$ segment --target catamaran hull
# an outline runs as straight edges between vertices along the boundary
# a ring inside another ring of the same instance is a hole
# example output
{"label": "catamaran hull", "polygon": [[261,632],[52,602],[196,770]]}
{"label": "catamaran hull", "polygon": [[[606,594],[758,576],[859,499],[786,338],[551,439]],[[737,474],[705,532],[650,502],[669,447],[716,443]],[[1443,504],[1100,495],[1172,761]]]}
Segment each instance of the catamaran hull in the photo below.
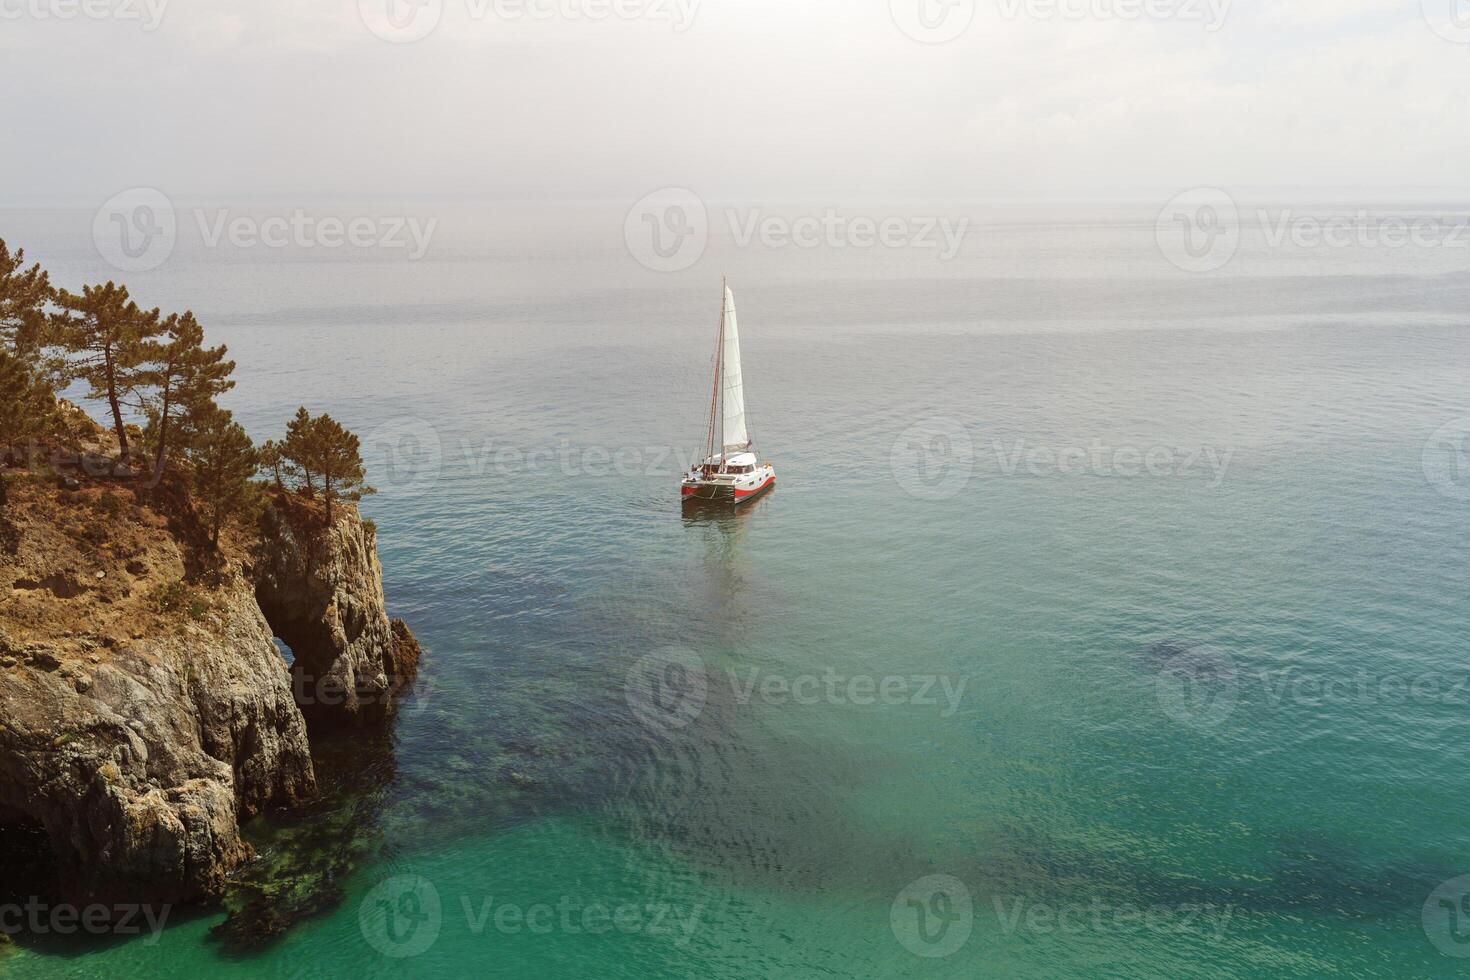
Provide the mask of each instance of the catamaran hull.
{"label": "catamaran hull", "polygon": [[713,502],[740,505],[754,501],[775,487],[776,478],[772,476],[759,485],[749,488],[739,488],[729,484],[717,485],[699,483],[695,484],[687,483],[682,486],[682,497],[685,502]]}

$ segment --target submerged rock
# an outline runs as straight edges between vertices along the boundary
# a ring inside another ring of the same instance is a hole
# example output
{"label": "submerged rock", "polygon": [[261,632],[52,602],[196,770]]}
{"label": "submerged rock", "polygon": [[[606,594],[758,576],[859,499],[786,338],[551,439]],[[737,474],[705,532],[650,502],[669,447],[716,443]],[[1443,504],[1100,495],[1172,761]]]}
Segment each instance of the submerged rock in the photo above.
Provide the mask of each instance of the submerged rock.
{"label": "submerged rock", "polygon": [[308,806],[276,818],[268,828],[258,828],[251,837],[259,856],[230,879],[223,903],[228,915],[210,934],[230,954],[250,953],[276,940],[298,922],[333,910],[344,900],[343,882],[361,865],[377,857],[384,846],[379,824],[385,789],[394,776],[391,739],[385,735],[354,734],[327,745],[317,756],[320,769],[333,774],[324,784],[322,798]]}

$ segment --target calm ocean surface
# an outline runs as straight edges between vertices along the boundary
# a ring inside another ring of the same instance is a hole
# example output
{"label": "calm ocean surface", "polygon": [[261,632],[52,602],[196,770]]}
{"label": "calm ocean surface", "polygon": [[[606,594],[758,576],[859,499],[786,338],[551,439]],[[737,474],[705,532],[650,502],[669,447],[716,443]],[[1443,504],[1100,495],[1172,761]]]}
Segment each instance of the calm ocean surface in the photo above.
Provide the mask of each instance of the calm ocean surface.
{"label": "calm ocean surface", "polygon": [[[222,915],[178,916],[157,942],[33,942],[0,963],[14,977],[976,977],[1450,976],[1463,969],[1470,853],[1470,669],[1466,517],[1470,499],[1470,248],[1278,248],[1250,228],[1228,267],[1198,276],[1167,263],[1155,241],[1154,208],[917,209],[975,221],[952,262],[929,251],[740,247],[720,220],[707,254],[688,271],[658,275],[628,256],[621,208],[543,209],[431,205],[401,210],[442,219],[427,257],[202,247],[191,215],[173,257],[152,273],[116,274],[96,257],[90,212],[5,212],[0,230],[68,286],[116,276],[147,306],[190,307],[240,363],[229,404],[258,440],[277,435],[297,404],[328,411],[364,437],[389,603],[425,644],[424,682],[388,746],[358,750],[366,773],[342,772],[315,823],[336,827],[325,847],[361,850],[342,903],[254,955],[228,955],[206,937]],[[676,462],[701,445],[722,273],[740,304],[749,408],[758,447],[778,468],[778,491],[738,516],[679,513]],[[261,820],[250,831],[267,857],[289,847],[300,822]],[[1465,208],[1428,204],[1394,213],[1463,220]]]}

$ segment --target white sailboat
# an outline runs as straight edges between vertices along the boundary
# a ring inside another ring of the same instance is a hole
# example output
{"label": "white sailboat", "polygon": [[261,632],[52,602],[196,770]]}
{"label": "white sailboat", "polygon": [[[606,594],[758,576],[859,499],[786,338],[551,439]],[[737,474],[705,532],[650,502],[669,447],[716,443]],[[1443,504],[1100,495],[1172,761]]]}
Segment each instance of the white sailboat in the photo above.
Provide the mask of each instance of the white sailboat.
{"label": "white sailboat", "polygon": [[681,490],[684,501],[719,501],[738,505],[751,501],[775,487],[775,471],[771,464],[761,461],[755,453],[747,421],[737,317],[732,293],[726,283],[716,351],[713,388],[704,461],[685,475]]}

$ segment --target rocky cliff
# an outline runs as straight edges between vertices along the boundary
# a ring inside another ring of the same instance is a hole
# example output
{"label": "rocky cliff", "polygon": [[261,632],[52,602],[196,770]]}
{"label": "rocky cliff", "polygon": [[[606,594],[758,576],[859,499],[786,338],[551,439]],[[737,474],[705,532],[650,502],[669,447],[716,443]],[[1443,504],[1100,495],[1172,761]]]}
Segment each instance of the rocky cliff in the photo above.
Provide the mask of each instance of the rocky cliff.
{"label": "rocky cliff", "polygon": [[[63,892],[74,901],[178,902],[219,898],[229,873],[251,857],[239,823],[268,807],[294,805],[313,796],[316,786],[305,712],[378,720],[385,717],[399,688],[411,680],[418,650],[404,626],[398,635],[386,617],[372,531],[349,510],[321,535],[236,535],[223,542],[223,553],[204,562],[158,497],[103,478],[60,490],[55,480],[11,474],[0,543],[0,822],[41,826],[54,846]],[[293,676],[272,638],[275,633],[300,651],[297,664],[324,665],[324,677],[342,677],[351,690],[379,692],[369,712],[360,693],[353,702],[293,689]],[[256,595],[269,597],[269,618]]]}
{"label": "rocky cliff", "polygon": [[337,507],[330,525],[322,508],[293,495],[277,492],[262,515],[260,558],[254,570],[256,598],[270,625],[293,652],[292,683],[298,702],[312,727],[351,727],[380,724],[391,711],[400,692],[415,681],[419,649],[403,621],[390,621],[386,613],[374,527],[359,519],[354,509]]}

